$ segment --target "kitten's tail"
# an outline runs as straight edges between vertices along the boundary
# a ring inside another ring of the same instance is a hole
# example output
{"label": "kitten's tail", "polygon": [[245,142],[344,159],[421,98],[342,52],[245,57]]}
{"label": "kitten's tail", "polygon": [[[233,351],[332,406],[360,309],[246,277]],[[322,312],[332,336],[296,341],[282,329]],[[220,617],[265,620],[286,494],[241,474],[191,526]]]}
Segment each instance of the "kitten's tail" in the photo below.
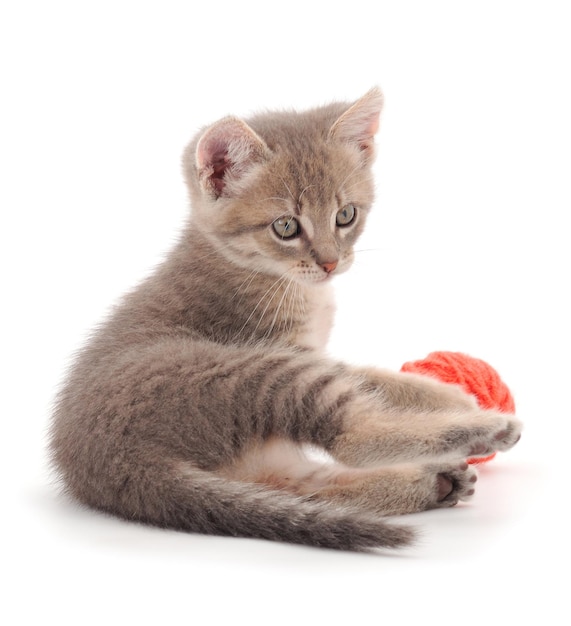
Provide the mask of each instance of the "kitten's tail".
{"label": "kitten's tail", "polygon": [[[328,548],[361,551],[372,548],[396,548],[410,544],[417,534],[411,527],[390,524],[373,514],[357,509],[316,501],[252,484],[227,480],[212,473],[185,466],[184,472],[151,487],[152,494],[148,490],[131,500],[131,506],[112,511],[126,517],[155,525],[198,533],[268,539]],[[137,505],[133,507],[133,499]]]}

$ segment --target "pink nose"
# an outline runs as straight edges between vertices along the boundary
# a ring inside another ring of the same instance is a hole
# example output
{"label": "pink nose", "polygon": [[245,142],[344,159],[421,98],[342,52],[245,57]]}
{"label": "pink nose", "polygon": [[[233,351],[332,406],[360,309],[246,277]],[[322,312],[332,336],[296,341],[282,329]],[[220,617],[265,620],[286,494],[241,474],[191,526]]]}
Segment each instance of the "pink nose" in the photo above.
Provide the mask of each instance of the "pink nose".
{"label": "pink nose", "polygon": [[333,262],[328,262],[320,264],[324,271],[329,274],[329,273],[333,272],[336,268],[338,263],[337,261],[331,261]]}

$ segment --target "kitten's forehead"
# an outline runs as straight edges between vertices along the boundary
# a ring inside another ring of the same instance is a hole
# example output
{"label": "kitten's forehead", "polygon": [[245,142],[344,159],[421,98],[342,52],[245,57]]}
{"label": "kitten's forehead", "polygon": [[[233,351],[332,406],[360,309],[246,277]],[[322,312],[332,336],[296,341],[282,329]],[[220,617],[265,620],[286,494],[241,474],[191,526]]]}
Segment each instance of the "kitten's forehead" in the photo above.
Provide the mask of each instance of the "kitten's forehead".
{"label": "kitten's forehead", "polygon": [[299,146],[296,152],[279,151],[268,172],[270,176],[275,176],[274,184],[282,188],[283,192],[288,194],[298,210],[302,210],[304,206],[327,204],[333,200],[337,186],[335,166],[323,145],[318,149],[315,145],[308,144]]}
{"label": "kitten's forehead", "polygon": [[269,113],[251,118],[247,122],[269,147],[275,157],[267,170],[281,183],[288,194],[294,196],[296,204],[302,199],[304,203],[321,204],[331,202],[336,189],[356,164],[347,151],[344,152],[328,140],[331,127],[348,105],[339,102],[328,106],[303,112],[287,112]]}
{"label": "kitten's forehead", "polygon": [[286,149],[277,148],[272,161],[266,170],[267,184],[272,187],[270,195],[284,199],[281,205],[288,204],[291,212],[297,215],[310,215],[313,221],[329,224],[331,215],[337,211],[344,203],[351,202],[367,206],[372,198],[371,173],[366,171],[354,153],[342,146],[330,145],[324,141],[310,143],[299,139],[294,152],[291,145]]}
{"label": "kitten's forehead", "polygon": [[327,106],[301,112],[289,111],[268,112],[250,117],[246,121],[265,142],[272,151],[278,148],[286,149],[295,152],[303,145],[316,144],[326,141],[332,126],[339,117],[350,105],[346,103],[334,103]]}

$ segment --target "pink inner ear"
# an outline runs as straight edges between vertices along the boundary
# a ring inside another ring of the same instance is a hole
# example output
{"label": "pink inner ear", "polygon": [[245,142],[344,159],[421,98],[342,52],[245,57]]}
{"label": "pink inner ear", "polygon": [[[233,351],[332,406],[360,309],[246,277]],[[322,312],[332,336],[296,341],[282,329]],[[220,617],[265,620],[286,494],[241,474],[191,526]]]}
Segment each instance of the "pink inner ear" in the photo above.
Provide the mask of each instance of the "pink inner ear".
{"label": "pink inner ear", "polygon": [[224,185],[224,175],[226,171],[231,164],[228,158],[228,148],[225,142],[216,137],[213,137],[202,142],[199,146],[197,157],[200,170],[205,170],[209,172],[208,177],[217,194],[222,192]]}
{"label": "pink inner ear", "polygon": [[222,192],[224,185],[224,174],[226,170],[230,164],[226,157],[225,153],[219,159],[215,160],[212,164],[213,169],[212,173],[210,177],[211,182],[215,190],[218,194]]}
{"label": "pink inner ear", "polygon": [[199,141],[196,153],[196,163],[202,182],[212,190],[219,197],[224,191],[230,171],[234,181],[245,173],[253,163],[259,160],[264,152],[265,146],[260,138],[242,121],[232,118],[228,118],[219,122],[207,130]]}
{"label": "pink inner ear", "polygon": [[199,172],[207,177],[216,195],[220,195],[224,187],[224,176],[231,163],[228,157],[228,145],[226,141],[218,136],[210,134],[204,137],[199,143],[196,156]]}
{"label": "pink inner ear", "polygon": [[371,136],[374,136],[377,132],[379,128],[380,122],[380,112],[375,112],[377,113],[374,113],[370,121],[368,130]]}
{"label": "pink inner ear", "polygon": [[363,125],[362,134],[359,144],[360,149],[364,152],[370,153],[373,151],[374,137],[379,128],[380,120],[380,113],[374,113],[366,125]]}
{"label": "pink inner ear", "polygon": [[226,143],[216,136],[206,135],[199,143],[196,156],[198,167],[201,170],[216,166],[215,164],[224,160],[227,153],[227,147]]}
{"label": "pink inner ear", "polygon": [[357,146],[368,157],[374,155],[374,136],[378,130],[383,99],[381,93],[378,89],[374,88],[349,108],[335,123],[331,128],[330,135],[340,140],[352,143]]}
{"label": "pink inner ear", "polygon": [[367,114],[366,111],[352,119],[347,120],[345,132],[348,138],[358,142],[361,150],[367,151],[372,149],[375,135],[379,129],[380,117],[380,113],[376,111]]}

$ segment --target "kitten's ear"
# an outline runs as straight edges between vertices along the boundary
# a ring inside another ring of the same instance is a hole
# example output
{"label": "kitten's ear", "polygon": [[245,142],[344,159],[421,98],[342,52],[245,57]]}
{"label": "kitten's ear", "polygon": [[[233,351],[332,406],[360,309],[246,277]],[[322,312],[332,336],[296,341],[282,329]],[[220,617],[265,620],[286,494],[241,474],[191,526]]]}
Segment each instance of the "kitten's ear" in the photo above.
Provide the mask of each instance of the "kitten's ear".
{"label": "kitten's ear", "polygon": [[383,103],[383,95],[379,88],[373,88],[357,101],[344,113],[340,116],[330,129],[329,137],[355,145],[362,151],[364,157],[367,161],[374,156],[374,137],[379,127],[379,121]]}
{"label": "kitten's ear", "polygon": [[268,148],[262,139],[244,122],[236,118],[229,117],[221,120],[207,129],[198,141],[195,157],[200,181],[204,188],[217,197],[223,195],[230,184],[240,179],[255,164],[261,162],[268,153]]}

